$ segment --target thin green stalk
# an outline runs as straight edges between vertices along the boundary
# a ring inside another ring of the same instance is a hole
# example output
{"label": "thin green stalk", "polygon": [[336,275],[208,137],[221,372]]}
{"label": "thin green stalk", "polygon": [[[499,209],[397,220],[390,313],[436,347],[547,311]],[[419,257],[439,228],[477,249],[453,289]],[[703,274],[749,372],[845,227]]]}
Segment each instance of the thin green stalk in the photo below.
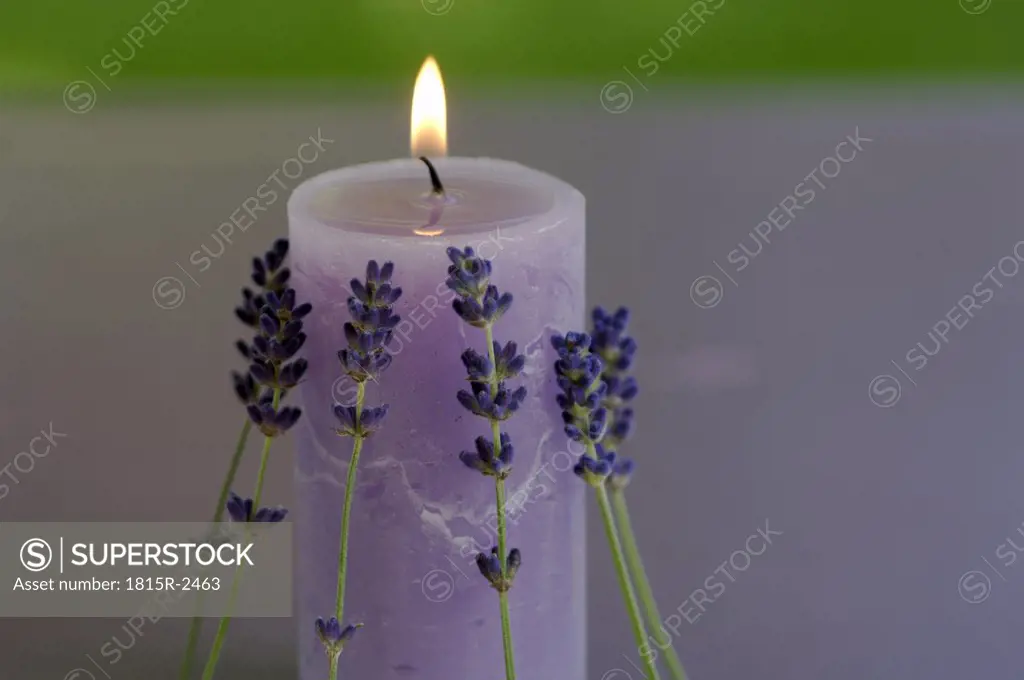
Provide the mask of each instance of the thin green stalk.
{"label": "thin green stalk", "polygon": [[[265,437],[264,445],[261,457],[261,461],[257,477],[256,486],[253,499],[253,505],[254,511],[258,511],[262,495],[266,470],[269,457],[269,452],[273,437]],[[275,388],[273,394],[272,406],[275,411],[279,408],[280,389]]]}
{"label": "thin green stalk", "polygon": [[[338,567],[338,575],[336,605],[335,612],[339,622],[343,621],[344,598],[346,586],[348,554],[348,540],[352,501],[354,493],[357,468],[364,438],[357,434],[354,438],[353,453],[348,467],[342,513]],[[356,429],[358,432],[365,394],[365,383],[359,382],[357,388],[356,405]],[[332,680],[336,677],[336,668],[331,676]]]}
{"label": "thin green stalk", "polygon": [[[240,577],[241,565],[235,571],[232,581],[232,586],[225,615],[221,618],[211,651],[203,672],[202,680],[212,680],[218,659],[226,637],[227,630],[231,620],[231,612],[236,598]],[[253,511],[258,511],[264,483],[271,445],[273,441],[272,437],[266,435],[263,447],[253,500]],[[274,389],[272,403],[275,412],[279,405],[280,389]]]}
{"label": "thin green stalk", "polygon": [[[504,480],[497,476],[495,484],[499,562],[503,579],[507,574],[507,530],[505,514],[505,489]],[[515,680],[515,667],[508,598],[508,591],[499,591],[499,600],[506,674],[506,680]],[[492,326],[488,324],[485,329],[488,357],[494,372],[491,380],[490,390],[492,398],[497,394],[498,382],[496,358],[494,347]],[[494,451],[497,456],[501,450],[500,426],[498,421],[491,420]]]}
{"label": "thin green stalk", "polygon": [[[231,619],[230,615],[225,615],[221,619],[210,655],[203,672],[202,680],[212,680],[218,659],[226,638],[227,629]],[[237,597],[237,593],[240,580],[239,575],[240,569],[236,569],[232,580],[232,584],[227,606],[229,613],[232,608]]]}
{"label": "thin green stalk", "polygon": [[[635,592],[630,579],[607,492],[606,487],[602,485],[595,488],[595,493],[601,513],[606,536],[612,555],[617,577],[638,649],[647,645],[647,635]],[[647,669],[646,673],[648,680],[659,680],[659,675],[652,658],[647,655],[640,654]],[[593,442],[587,442],[587,454],[593,458],[597,457]]]}
{"label": "thin green stalk", "polygon": [[610,495],[614,512],[629,568],[644,608],[647,620],[660,649],[666,653],[666,662],[674,680],[688,680],[682,664],[669,637],[662,626],[662,621],[638,548],[631,522],[623,490],[613,490]]}
{"label": "thin green stalk", "polygon": [[[252,420],[246,418],[238,438],[235,449],[222,485],[213,517],[212,524],[220,523],[226,508],[226,502],[242,459],[249,434],[252,427]],[[179,676],[181,680],[187,680],[191,677],[194,660],[202,625],[203,619],[197,615],[192,619],[184,658],[181,667]],[[204,593],[200,592],[197,599],[196,610],[201,611]]]}
{"label": "thin green stalk", "polygon": [[[499,600],[501,619],[502,635],[506,669],[506,680],[515,680],[515,671],[514,654],[512,646],[510,615],[507,591],[499,591]],[[505,488],[503,479],[496,478],[496,500],[498,511],[498,537],[501,568],[503,576],[508,575],[505,561],[507,540],[507,532],[505,524]],[[500,434],[496,439],[496,447],[500,439]],[[497,423],[495,423],[495,431],[497,431]]]}
{"label": "thin green stalk", "polygon": [[252,421],[246,417],[237,441],[235,450],[219,494],[217,504],[213,518],[213,523],[220,523],[226,510],[226,504],[244,453],[246,443],[252,428]]}

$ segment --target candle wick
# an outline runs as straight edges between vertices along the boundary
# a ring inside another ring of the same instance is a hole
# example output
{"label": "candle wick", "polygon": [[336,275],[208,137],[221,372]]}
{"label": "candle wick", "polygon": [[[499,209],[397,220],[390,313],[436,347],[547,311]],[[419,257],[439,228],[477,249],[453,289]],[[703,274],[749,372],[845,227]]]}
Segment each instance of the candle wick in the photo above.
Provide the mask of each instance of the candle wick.
{"label": "candle wick", "polygon": [[444,196],[445,194],[444,188],[442,184],[435,168],[428,158],[424,156],[422,156],[418,159],[425,163],[428,168],[432,185],[432,190],[435,195]]}

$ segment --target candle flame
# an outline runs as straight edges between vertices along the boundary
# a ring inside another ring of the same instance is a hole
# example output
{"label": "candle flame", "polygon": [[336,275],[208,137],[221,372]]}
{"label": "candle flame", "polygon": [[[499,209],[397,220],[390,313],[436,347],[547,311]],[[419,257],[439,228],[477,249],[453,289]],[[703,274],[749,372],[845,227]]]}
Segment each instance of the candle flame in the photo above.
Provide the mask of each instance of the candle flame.
{"label": "candle flame", "polygon": [[442,157],[447,155],[446,122],[446,107],[444,85],[437,62],[432,56],[428,56],[421,67],[415,85],[412,104],[411,119],[411,156],[416,157],[424,156],[431,157]]}

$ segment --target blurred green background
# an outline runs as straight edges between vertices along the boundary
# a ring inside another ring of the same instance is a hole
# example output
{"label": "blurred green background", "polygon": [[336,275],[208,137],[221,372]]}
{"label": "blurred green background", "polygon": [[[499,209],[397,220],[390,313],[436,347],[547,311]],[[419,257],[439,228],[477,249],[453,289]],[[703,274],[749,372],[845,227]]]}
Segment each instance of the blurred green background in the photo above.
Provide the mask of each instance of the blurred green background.
{"label": "blurred green background", "polygon": [[[99,63],[116,48],[124,63],[116,76],[118,85],[173,81],[224,84],[348,80],[374,83],[409,82],[425,54],[434,53],[447,73],[485,85],[518,81],[575,80],[605,81],[652,48],[666,54],[659,40],[694,3],[690,0],[587,0],[231,0],[104,0],[78,3],[65,0],[3,1],[0,5],[0,87],[8,93],[47,93],[89,72],[110,76]],[[707,6],[721,5],[692,36],[684,34],[655,77],[713,80],[964,77],[1017,78],[1024,70],[1021,32],[1024,27],[1024,0],[831,0],[708,0]],[[133,47],[126,37],[147,18],[156,36],[146,32]],[[151,12],[160,5],[179,9],[162,23]]]}

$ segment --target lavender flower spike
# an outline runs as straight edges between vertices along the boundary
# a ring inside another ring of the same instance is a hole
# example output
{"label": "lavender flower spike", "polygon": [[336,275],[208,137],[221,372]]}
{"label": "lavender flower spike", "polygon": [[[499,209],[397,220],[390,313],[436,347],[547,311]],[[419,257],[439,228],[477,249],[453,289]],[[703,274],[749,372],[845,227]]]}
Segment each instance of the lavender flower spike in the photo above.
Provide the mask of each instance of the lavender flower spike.
{"label": "lavender flower spike", "polygon": [[308,369],[308,362],[303,358],[295,358],[306,341],[302,319],[312,311],[312,304],[298,303],[295,290],[284,287],[290,276],[290,271],[282,265],[288,246],[287,241],[282,239],[261,259],[254,259],[252,281],[264,287],[264,293],[258,296],[247,289],[243,290],[244,304],[235,311],[239,318],[257,331],[250,343],[238,342],[239,350],[250,362],[247,376],[233,374],[234,387],[239,398],[246,406],[250,419],[266,437],[277,437],[293,427],[301,415],[301,409],[294,407],[279,407],[280,400],[301,381]]}
{"label": "lavender flower spike", "polygon": [[[233,387],[248,416],[239,438],[222,490],[215,521],[226,511],[235,522],[275,523],[282,521],[288,512],[283,508],[259,508],[272,440],[295,425],[301,415],[301,409],[279,405],[283,396],[300,382],[309,367],[306,359],[295,358],[305,341],[302,319],[312,311],[311,304],[297,304],[295,291],[286,287],[291,272],[284,264],[288,249],[288,240],[278,239],[262,258],[254,258],[251,279],[260,289],[258,293],[244,287],[242,305],[235,310],[236,317],[256,332],[250,343],[239,340],[235,346],[249,363],[248,374],[232,373]],[[265,437],[253,499],[244,499],[229,491],[236,475],[250,430],[254,425]],[[226,635],[231,616],[226,615],[221,618],[212,648],[203,671],[203,680],[212,680]],[[200,618],[194,617],[180,674],[182,680],[189,678],[199,634]]]}
{"label": "lavender flower spike", "polygon": [[471,389],[458,391],[456,396],[460,404],[470,412],[489,421],[492,437],[478,437],[475,441],[476,451],[464,451],[458,456],[464,465],[494,479],[498,522],[498,544],[488,553],[478,553],[476,560],[481,574],[499,594],[503,644],[505,655],[506,680],[515,680],[508,595],[521,562],[520,550],[514,548],[506,554],[505,497],[505,480],[512,469],[513,447],[508,433],[501,432],[501,423],[508,419],[519,409],[527,394],[525,387],[509,388],[505,381],[520,375],[525,365],[525,357],[517,353],[517,344],[510,342],[503,346],[493,340],[493,326],[511,306],[513,299],[511,293],[502,293],[489,281],[493,268],[490,261],[477,256],[471,247],[462,250],[448,247],[447,254],[451,262],[446,285],[457,294],[452,303],[454,311],[468,325],[485,330],[487,351],[486,357],[472,349],[465,350],[461,357]]}
{"label": "lavender flower spike", "polygon": [[[661,625],[661,618],[639,552],[629,517],[624,491],[630,482],[634,467],[633,461],[614,452],[629,435],[633,426],[634,410],[628,405],[638,393],[637,380],[629,374],[637,349],[636,341],[626,334],[629,317],[627,308],[620,308],[613,314],[597,306],[592,312],[593,328],[590,334],[577,332],[553,337],[552,343],[559,356],[555,368],[562,393],[557,398],[568,436],[587,445],[586,452],[579,460],[573,471],[595,490],[626,605],[638,644],[643,644],[647,636],[644,626],[645,617],[659,648],[666,651],[666,662],[674,680],[686,680],[686,675],[678,656]],[[647,659],[647,676],[657,678],[657,668]],[[643,615],[637,600],[637,592],[643,604]]]}
{"label": "lavender flower spike", "polygon": [[340,628],[343,619],[347,574],[349,525],[359,459],[365,440],[381,428],[389,409],[388,404],[368,408],[364,403],[366,382],[371,380],[376,382],[393,361],[389,346],[400,317],[394,313],[394,304],[401,297],[402,289],[391,284],[395,266],[390,261],[380,265],[373,259],[366,265],[365,280],[352,279],[350,283],[352,294],[346,302],[352,320],[345,323],[343,328],[347,346],[337,352],[343,372],[357,384],[356,402],[352,406],[335,404],[332,411],[339,423],[336,434],[353,438],[353,447],[346,477],[339,546],[337,591],[334,616],[326,621],[318,619],[316,623],[317,632],[329,658],[329,680],[336,680],[338,673],[338,658],[345,643],[362,624]]}
{"label": "lavender flower spike", "polygon": [[352,295],[348,300],[348,308],[353,320],[344,325],[347,347],[337,353],[344,370],[357,383],[378,379],[391,363],[392,357],[388,349],[400,317],[394,313],[394,304],[401,296],[403,290],[390,284],[395,265],[389,262],[380,267],[376,261],[371,260],[367,266],[365,283],[353,278],[351,284]]}
{"label": "lavender flower spike", "polygon": [[606,444],[616,447],[626,440],[631,433],[634,419],[634,410],[627,405],[638,395],[638,382],[628,372],[632,365],[638,347],[636,341],[627,334],[629,310],[622,306],[612,315],[599,306],[592,311],[593,331],[591,338],[590,351],[601,358],[603,363],[602,378],[607,387],[603,400],[604,406],[612,413],[606,438]]}

